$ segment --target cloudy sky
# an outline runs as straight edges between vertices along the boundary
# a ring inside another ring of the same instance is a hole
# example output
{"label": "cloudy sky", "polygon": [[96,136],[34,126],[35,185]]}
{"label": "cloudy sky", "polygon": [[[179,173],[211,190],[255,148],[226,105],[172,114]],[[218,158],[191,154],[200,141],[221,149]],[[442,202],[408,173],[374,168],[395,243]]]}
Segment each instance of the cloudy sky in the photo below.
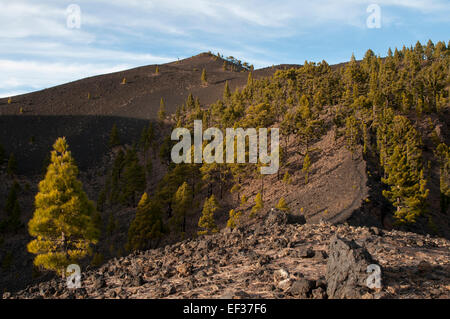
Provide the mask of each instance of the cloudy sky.
{"label": "cloudy sky", "polygon": [[[450,0],[335,0],[287,0],[281,1],[259,0],[119,0],[0,0],[0,98],[45,88],[93,75],[101,74],[149,64],[162,63],[184,58],[206,51],[219,52],[227,56],[231,55],[259,67],[283,63],[302,63],[306,60],[317,61],[324,59],[331,64],[348,60],[353,52],[360,59],[369,47],[381,55],[385,55],[388,47],[398,47],[414,45],[416,41],[427,42],[429,38],[435,42],[440,40],[449,41],[450,21]],[[77,8],[82,10],[78,16]],[[380,8],[380,20],[377,14]]]}

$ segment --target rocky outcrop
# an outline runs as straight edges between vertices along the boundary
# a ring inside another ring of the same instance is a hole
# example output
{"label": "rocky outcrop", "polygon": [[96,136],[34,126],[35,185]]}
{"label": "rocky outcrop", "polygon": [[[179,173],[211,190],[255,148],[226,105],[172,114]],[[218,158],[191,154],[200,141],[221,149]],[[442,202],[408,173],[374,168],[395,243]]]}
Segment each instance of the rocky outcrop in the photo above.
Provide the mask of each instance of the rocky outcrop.
{"label": "rocky outcrop", "polygon": [[[379,231],[373,228],[333,225],[325,223],[310,225],[289,224],[285,213],[274,210],[266,219],[231,230],[227,228],[216,234],[187,240],[162,248],[136,252],[124,257],[114,259],[95,269],[82,269],[81,289],[68,289],[64,281],[56,279],[36,285],[15,293],[4,293],[3,298],[214,298],[309,298],[313,299],[332,298],[450,298],[450,241],[397,231]],[[377,291],[364,286],[369,275],[366,268],[374,258],[383,270],[382,277],[383,287]]]}
{"label": "rocky outcrop", "polygon": [[376,263],[366,249],[358,245],[353,241],[349,241],[342,239],[335,235],[331,238],[328,253],[329,254],[326,271],[327,289],[327,294],[330,299],[340,299],[349,298],[351,299],[360,298],[370,291],[367,285],[368,274],[367,270],[369,266]]}

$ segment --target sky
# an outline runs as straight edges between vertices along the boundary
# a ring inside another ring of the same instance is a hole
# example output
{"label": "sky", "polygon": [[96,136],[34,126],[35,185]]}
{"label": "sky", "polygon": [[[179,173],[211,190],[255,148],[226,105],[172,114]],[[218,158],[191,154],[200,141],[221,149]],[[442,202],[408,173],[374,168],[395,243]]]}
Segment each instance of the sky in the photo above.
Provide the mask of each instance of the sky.
{"label": "sky", "polygon": [[305,60],[318,62],[324,60],[331,64],[348,61],[353,52],[358,60],[363,57],[367,49],[371,49],[378,55],[384,56],[389,48],[415,45],[417,41],[425,43],[430,39],[434,42],[450,40],[450,0],[339,0],[277,0],[117,0],[0,0],[0,97],[7,97],[42,89],[95,75],[113,72],[150,64],[160,64],[189,57],[207,51],[235,57],[258,68],[285,63],[294,64],[303,64]]}

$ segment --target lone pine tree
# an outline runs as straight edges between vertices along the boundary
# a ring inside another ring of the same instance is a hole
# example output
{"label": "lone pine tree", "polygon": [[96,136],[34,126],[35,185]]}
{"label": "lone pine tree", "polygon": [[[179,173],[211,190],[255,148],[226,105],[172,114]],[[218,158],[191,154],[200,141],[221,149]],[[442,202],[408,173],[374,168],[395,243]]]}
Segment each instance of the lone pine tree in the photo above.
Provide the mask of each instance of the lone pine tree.
{"label": "lone pine tree", "polygon": [[214,213],[219,209],[219,206],[216,200],[214,195],[211,195],[205,202],[203,208],[202,214],[199,220],[198,225],[202,230],[198,231],[198,235],[205,235],[209,233],[214,233],[218,231],[218,229],[216,225],[214,217]]}
{"label": "lone pine tree", "polygon": [[206,69],[203,69],[202,71],[201,78],[202,84],[206,85],[208,83]]}
{"label": "lone pine tree", "polygon": [[160,107],[158,113],[158,119],[161,121],[163,121],[166,117],[165,103],[163,98],[161,98],[160,101]]}
{"label": "lone pine tree", "polygon": [[262,198],[261,193],[257,193],[256,197],[255,198],[255,204],[252,208],[251,210],[250,217],[255,217],[257,213],[261,211],[263,208],[264,207]]}
{"label": "lone pine tree", "polygon": [[307,153],[304,158],[302,170],[304,172],[305,176],[305,184],[307,184],[309,180],[309,171],[311,166],[311,162],[310,158],[309,153]]}
{"label": "lone pine tree", "polygon": [[289,207],[288,207],[284,198],[285,197],[281,197],[279,201],[276,206],[276,208],[282,211],[286,211],[287,212],[289,211]]}
{"label": "lone pine tree", "polygon": [[35,212],[28,225],[30,235],[35,238],[26,246],[29,252],[36,255],[34,265],[55,271],[64,276],[66,267],[70,264],[78,262],[82,258],[91,253],[91,245],[96,244],[99,236],[99,231],[96,227],[93,219],[95,211],[94,205],[88,198],[82,187],[82,183],[77,179],[78,169],[70,152],[65,138],[58,138],[53,146],[54,150],[51,153],[51,163],[48,167],[45,178],[39,184],[39,191],[35,198]]}

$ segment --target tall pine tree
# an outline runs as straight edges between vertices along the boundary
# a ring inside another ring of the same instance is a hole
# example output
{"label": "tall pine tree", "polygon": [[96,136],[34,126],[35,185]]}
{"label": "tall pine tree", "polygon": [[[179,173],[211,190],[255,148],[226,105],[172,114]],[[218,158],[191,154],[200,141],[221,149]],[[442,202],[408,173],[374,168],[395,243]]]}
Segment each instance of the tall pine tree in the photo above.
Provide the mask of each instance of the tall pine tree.
{"label": "tall pine tree", "polygon": [[27,246],[29,252],[36,255],[33,264],[54,271],[65,276],[65,269],[69,264],[76,263],[91,252],[91,245],[96,244],[99,236],[99,231],[95,226],[94,220],[95,206],[88,198],[82,187],[82,183],[77,179],[78,169],[70,152],[65,138],[58,138],[53,147],[54,149],[51,154],[51,161],[44,180],[39,183],[39,192],[35,198],[35,205],[36,209],[33,216],[28,225],[30,235],[35,238]]}
{"label": "tall pine tree", "polygon": [[149,200],[147,193],[144,193],[137,207],[135,218],[130,225],[128,233],[128,241],[127,246],[128,250],[140,250],[153,248],[157,246],[163,233],[163,222],[161,216],[161,209],[156,202]]}

